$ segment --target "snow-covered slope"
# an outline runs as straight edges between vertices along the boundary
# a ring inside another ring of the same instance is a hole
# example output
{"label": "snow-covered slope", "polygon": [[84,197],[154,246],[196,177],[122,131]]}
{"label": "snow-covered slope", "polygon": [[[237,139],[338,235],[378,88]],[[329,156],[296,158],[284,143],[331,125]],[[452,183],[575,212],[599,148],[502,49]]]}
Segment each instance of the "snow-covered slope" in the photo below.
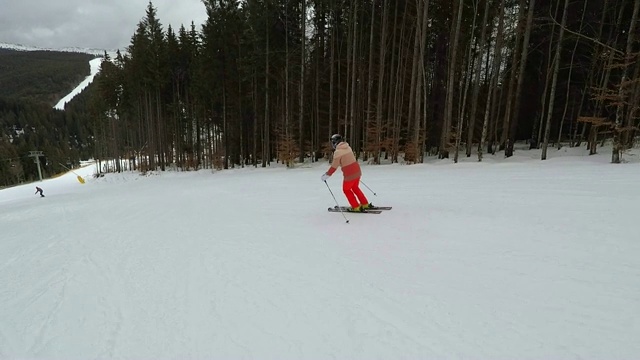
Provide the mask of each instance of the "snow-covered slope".
{"label": "snow-covered slope", "polygon": [[90,75],[85,78],[81,83],[55,105],[54,108],[60,110],[64,110],[64,105],[70,101],[92,82],[95,76],[96,76],[100,69],[102,58],[95,58],[90,61]]}
{"label": "snow-covered slope", "polygon": [[[298,169],[240,169],[217,172],[172,172],[145,176],[129,173],[90,178],[91,167],[77,172],[88,179],[82,186],[73,174],[39,183],[47,197],[34,196],[34,184],[0,190],[0,358],[75,359],[95,358],[340,359],[640,359],[640,245],[637,228],[640,168],[635,154],[625,156],[632,163],[611,165],[607,150],[589,158],[582,149],[550,151],[550,160],[538,161],[539,151],[519,152],[510,160],[488,155],[482,164],[469,159],[454,165],[448,159],[421,165],[363,166],[364,182],[379,195],[362,188],[374,203],[395,207],[381,215],[351,214],[347,225],[340,214],[325,211],[335,203],[320,176],[328,168],[326,163]],[[340,202],[345,204],[339,172],[327,182]]]}

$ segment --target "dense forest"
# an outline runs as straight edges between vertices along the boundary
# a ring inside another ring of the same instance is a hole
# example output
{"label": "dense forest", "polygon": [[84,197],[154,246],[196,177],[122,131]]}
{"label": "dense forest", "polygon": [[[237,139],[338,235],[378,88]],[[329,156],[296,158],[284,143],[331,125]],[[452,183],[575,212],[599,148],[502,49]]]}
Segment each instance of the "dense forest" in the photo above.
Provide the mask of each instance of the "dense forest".
{"label": "dense forest", "polygon": [[90,73],[89,61],[96,56],[86,54],[46,51],[17,51],[0,49],[0,187],[38,180],[40,175],[32,152],[42,152],[42,156],[38,156],[43,178],[47,178],[79,165],[80,159],[87,159],[93,156],[93,137],[89,106],[91,90],[87,89],[66,106],[65,111],[56,110],[52,107]]}
{"label": "dense forest", "polygon": [[504,156],[512,156],[516,141],[525,141],[533,148],[541,148],[544,161],[549,146],[586,146],[595,154],[602,139],[613,140],[612,162],[619,162],[622,152],[634,143],[640,96],[638,56],[638,0],[569,0],[396,0],[203,0],[209,18],[202,27],[164,28],[152,2],[138,25],[127,51],[104,63],[92,104],[96,117],[96,153],[99,157],[127,159],[144,170],[174,166],[185,169],[209,167],[266,166],[274,160],[290,165],[306,159],[314,161],[328,154],[328,137],[337,131],[344,135],[362,160],[374,163],[385,161],[421,162],[427,154],[458,161],[459,156],[478,156],[504,150]]}

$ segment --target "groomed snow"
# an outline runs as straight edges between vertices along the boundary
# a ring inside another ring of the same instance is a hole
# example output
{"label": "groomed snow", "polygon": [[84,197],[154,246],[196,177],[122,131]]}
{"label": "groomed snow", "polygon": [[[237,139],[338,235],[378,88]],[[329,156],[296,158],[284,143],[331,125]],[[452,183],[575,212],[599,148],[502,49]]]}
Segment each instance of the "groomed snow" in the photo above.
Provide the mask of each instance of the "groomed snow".
{"label": "groomed snow", "polygon": [[[83,186],[72,172],[57,179],[0,190],[0,358],[61,359],[117,358],[138,359],[200,358],[237,359],[640,359],[640,242],[637,234],[640,168],[634,154],[624,155],[630,163],[611,165],[607,148],[591,158],[581,149],[551,151],[549,160],[539,162],[539,151],[519,152],[514,158],[487,155],[485,162],[438,160],[419,165],[363,165],[364,181],[377,195],[362,187],[373,203],[395,207],[379,215],[349,215],[349,224],[338,214],[324,210],[335,203],[320,176],[328,167],[325,162],[289,170],[279,167],[220,171],[110,174],[94,180],[91,166],[75,172],[87,178]],[[328,183],[340,202],[345,204],[338,172]],[[46,197],[35,196],[35,184],[43,187]]]}

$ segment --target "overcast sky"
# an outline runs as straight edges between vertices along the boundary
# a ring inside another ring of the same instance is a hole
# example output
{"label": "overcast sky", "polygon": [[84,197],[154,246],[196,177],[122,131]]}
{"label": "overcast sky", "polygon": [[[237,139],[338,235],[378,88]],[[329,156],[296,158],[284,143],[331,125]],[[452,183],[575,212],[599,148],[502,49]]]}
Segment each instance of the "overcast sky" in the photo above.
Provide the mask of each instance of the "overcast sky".
{"label": "overcast sky", "polygon": [[[0,0],[0,42],[52,48],[75,47],[105,49],[123,49],[128,45],[138,23],[145,15],[148,0]],[[206,19],[205,7],[201,0],[155,0],[151,2],[157,10],[159,19],[166,31],[169,24],[177,31],[182,23],[188,28],[193,20],[199,30],[201,25]]]}

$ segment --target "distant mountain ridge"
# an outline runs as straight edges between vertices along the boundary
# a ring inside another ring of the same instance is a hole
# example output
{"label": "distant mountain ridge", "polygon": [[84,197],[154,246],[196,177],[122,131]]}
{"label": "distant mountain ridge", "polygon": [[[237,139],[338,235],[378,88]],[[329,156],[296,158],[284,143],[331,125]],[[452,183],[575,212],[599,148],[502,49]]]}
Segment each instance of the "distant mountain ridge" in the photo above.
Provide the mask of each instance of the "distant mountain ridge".
{"label": "distant mountain ridge", "polygon": [[45,48],[25,45],[0,42],[0,49],[3,49],[19,51],[47,51],[64,52],[83,53],[98,56],[104,55],[105,51],[110,54],[115,54],[117,50],[113,49],[106,49],[86,48],[74,47],[52,48]]}

